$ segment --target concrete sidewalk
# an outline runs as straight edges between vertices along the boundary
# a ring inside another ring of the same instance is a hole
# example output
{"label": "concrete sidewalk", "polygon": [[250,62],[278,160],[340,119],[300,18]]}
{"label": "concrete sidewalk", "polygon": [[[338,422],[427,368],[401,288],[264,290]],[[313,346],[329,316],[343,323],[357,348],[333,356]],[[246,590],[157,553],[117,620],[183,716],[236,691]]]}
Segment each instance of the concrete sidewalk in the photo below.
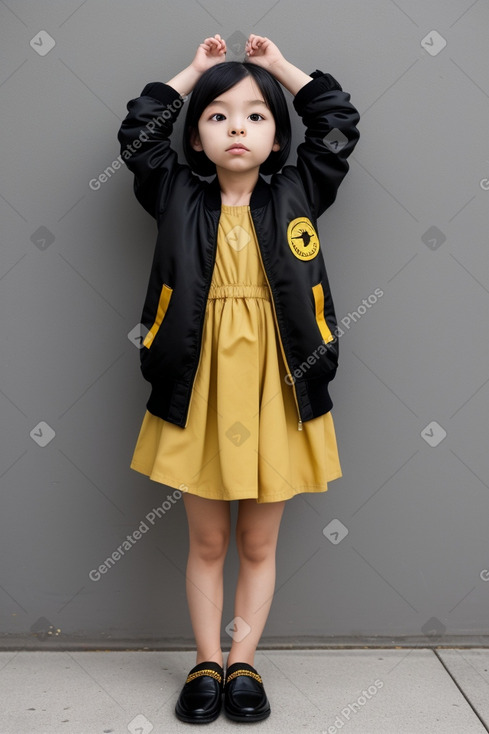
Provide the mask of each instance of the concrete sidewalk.
{"label": "concrete sidewalk", "polygon": [[489,731],[489,649],[430,649],[355,649],[343,650],[261,650],[255,656],[255,667],[262,676],[273,712],[265,721],[247,725],[229,721],[223,712],[215,722],[201,727],[180,722],[174,715],[174,706],[188,671],[195,665],[195,652],[126,651],[0,652],[1,734],[158,734],[204,731],[227,732],[249,730],[278,734],[337,734],[342,731],[351,734],[476,734]]}

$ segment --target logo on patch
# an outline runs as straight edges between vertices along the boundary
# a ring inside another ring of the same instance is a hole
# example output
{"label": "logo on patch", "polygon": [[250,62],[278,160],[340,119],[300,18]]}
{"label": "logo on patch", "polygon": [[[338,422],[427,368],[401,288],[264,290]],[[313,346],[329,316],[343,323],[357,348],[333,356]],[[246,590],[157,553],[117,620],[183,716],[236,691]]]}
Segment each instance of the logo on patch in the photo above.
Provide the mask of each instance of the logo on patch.
{"label": "logo on patch", "polygon": [[292,251],[297,258],[304,261],[312,259],[318,254],[320,246],[318,236],[310,220],[306,217],[300,217],[291,221],[288,226],[287,233],[287,241]]}

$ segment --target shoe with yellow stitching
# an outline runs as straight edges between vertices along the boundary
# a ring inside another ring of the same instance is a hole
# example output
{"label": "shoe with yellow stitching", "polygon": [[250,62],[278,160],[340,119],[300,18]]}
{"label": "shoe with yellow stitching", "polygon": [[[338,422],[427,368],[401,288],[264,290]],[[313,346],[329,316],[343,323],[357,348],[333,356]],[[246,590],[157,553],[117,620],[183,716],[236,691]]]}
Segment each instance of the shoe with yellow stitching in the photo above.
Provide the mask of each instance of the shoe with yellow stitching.
{"label": "shoe with yellow stitching", "polygon": [[208,723],[214,721],[219,715],[222,704],[222,696],[224,680],[224,672],[222,667],[214,661],[207,661],[196,665],[190,670],[175,707],[175,714],[182,721],[189,723]]}
{"label": "shoe with yellow stitching", "polygon": [[224,709],[227,716],[234,721],[245,722],[253,722],[267,718],[271,712],[270,706],[261,677],[257,672],[255,668],[247,663],[234,663],[227,668],[224,689]]}

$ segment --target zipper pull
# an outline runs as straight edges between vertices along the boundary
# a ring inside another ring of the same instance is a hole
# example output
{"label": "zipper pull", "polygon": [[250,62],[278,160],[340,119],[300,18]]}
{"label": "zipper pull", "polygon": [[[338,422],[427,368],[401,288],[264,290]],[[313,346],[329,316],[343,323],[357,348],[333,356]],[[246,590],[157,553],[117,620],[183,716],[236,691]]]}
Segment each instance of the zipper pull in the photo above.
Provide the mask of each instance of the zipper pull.
{"label": "zipper pull", "polygon": [[302,420],[299,420],[298,425],[298,430],[303,430],[302,425]]}

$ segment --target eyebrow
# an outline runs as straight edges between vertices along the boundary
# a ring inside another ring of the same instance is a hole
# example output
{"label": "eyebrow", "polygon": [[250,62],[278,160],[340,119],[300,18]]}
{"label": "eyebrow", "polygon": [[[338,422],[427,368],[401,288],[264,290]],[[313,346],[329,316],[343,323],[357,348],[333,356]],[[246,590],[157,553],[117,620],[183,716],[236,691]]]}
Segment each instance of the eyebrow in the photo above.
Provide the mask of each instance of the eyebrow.
{"label": "eyebrow", "polygon": [[[266,103],[262,100],[248,100],[244,103],[246,104],[251,105],[261,104],[267,107]],[[209,104],[220,104],[224,106],[228,106],[228,105],[225,101],[217,99],[215,99],[214,101]]]}

